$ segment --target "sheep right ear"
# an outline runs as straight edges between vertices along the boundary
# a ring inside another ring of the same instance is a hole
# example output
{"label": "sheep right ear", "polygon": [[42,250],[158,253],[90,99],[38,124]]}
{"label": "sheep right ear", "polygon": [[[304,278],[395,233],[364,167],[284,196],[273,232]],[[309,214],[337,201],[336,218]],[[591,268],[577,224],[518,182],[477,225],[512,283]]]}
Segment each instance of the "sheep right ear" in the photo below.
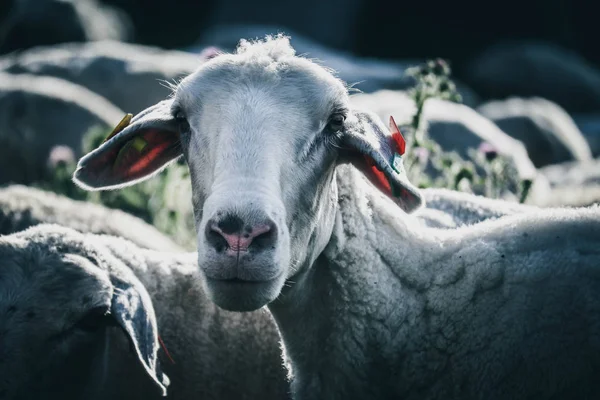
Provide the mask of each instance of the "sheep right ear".
{"label": "sheep right ear", "polygon": [[161,370],[158,355],[159,345],[156,320],[151,299],[141,283],[127,282],[116,277],[113,281],[114,290],[111,303],[111,314],[118,324],[126,334],[135,352],[147,375],[156,385],[162,396],[166,396],[169,379]]}
{"label": "sheep right ear", "polygon": [[95,190],[110,189],[133,185],[135,183],[146,179],[159,172],[171,162],[178,158],[182,153],[177,123],[172,114],[171,109],[173,100],[169,99],[150,107],[131,118],[131,114],[127,115],[99,147],[80,159],[72,180],[79,186],[87,190]]}
{"label": "sheep right ear", "polygon": [[408,179],[403,164],[402,156],[404,155],[406,144],[392,117],[388,130],[373,112],[355,111],[347,118],[342,138],[348,151],[347,155],[354,166],[364,173],[375,186],[390,198],[407,213],[412,213],[424,205],[423,199],[419,191]]}

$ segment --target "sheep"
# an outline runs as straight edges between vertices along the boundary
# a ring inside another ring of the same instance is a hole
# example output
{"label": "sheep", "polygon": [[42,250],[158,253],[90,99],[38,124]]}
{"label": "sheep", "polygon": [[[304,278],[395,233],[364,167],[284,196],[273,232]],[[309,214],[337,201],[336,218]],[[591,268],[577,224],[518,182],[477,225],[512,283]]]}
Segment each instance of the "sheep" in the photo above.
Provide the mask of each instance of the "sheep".
{"label": "sheep", "polygon": [[586,186],[592,184],[600,184],[600,160],[591,160],[586,162],[567,162],[559,164],[550,165],[540,169],[540,172],[545,175],[552,187],[567,186]]}
{"label": "sheep", "polygon": [[12,4],[12,8],[2,20],[2,26],[0,30],[0,54],[21,50],[38,45],[49,45],[65,42],[80,42],[107,39],[127,41],[132,38],[128,18],[121,10],[94,0],[16,0],[7,2]]}
{"label": "sheep", "polygon": [[[530,213],[538,211],[543,207],[587,206],[597,202],[600,198],[600,189],[596,183],[597,177],[593,173],[593,164],[573,165],[548,166],[539,171],[550,179],[553,186],[550,190],[550,195],[544,199],[538,199],[535,204],[521,204],[509,201],[488,198],[477,195],[439,188],[432,188],[422,189],[421,193],[425,205],[415,213],[407,215],[407,219],[413,216],[416,222],[432,228],[455,228],[467,225],[472,225],[488,220],[521,213]],[[561,173],[565,173],[567,183],[558,184],[552,180],[558,179]],[[589,176],[585,180],[578,176],[585,167]],[[566,174],[563,170],[571,167]]]}
{"label": "sheep", "polygon": [[550,196],[546,197],[544,201],[537,205],[548,207],[557,206],[566,206],[577,207],[586,206],[600,202],[600,160],[592,160],[587,162],[570,162],[547,166],[540,169],[540,173],[546,177],[551,186],[551,191]]}
{"label": "sheep", "polygon": [[109,209],[100,205],[87,202],[73,200],[60,195],[31,187],[20,185],[11,185],[0,189],[0,235],[14,233],[39,224],[56,224],[74,229],[81,232],[112,235],[122,237],[143,248],[169,252],[179,252],[184,251],[170,239],[161,233],[157,229],[141,220],[120,210]]}
{"label": "sheep", "polygon": [[267,305],[281,333],[294,399],[503,399],[598,398],[600,392],[600,208],[543,210],[504,217],[457,229],[429,229],[405,217],[423,206],[422,195],[406,178],[402,162],[404,142],[392,120],[389,131],[374,113],[351,108],[346,85],[321,66],[296,55],[285,36],[253,42],[242,41],[234,53],[217,56],[182,81],[173,96],[135,116],[130,125],[79,161],[73,180],[88,191],[132,185],[148,177],[182,154],[190,167],[197,232],[199,278],[211,301],[227,311],[248,312]]}
{"label": "sheep", "polygon": [[590,147],[585,138],[571,117],[558,105],[542,98],[521,98],[513,97],[503,101],[491,101],[478,107],[477,111],[489,119],[510,136],[523,142],[534,165],[539,168],[547,165],[570,161],[588,161],[592,159]]}
{"label": "sheep", "polygon": [[600,157],[600,116],[592,114],[585,114],[583,115],[574,115],[573,118],[578,127],[581,131],[586,139],[588,144],[590,147],[593,157],[596,158]]}
{"label": "sheep", "polygon": [[100,96],[82,87],[60,79],[49,77],[39,77],[25,74],[19,75],[0,73],[0,184],[9,182],[27,184],[47,178],[46,162],[52,148],[57,145],[65,145],[72,149],[76,158],[83,154],[81,139],[85,132],[92,128],[105,129],[108,133],[115,120],[120,120],[125,113]]}
{"label": "sheep", "polygon": [[[482,142],[487,142],[493,145],[499,152],[512,158],[522,179],[535,179],[535,168],[530,159],[524,146],[518,141],[505,134],[492,123],[467,106],[439,99],[431,98],[426,101],[423,111],[423,117],[427,125],[427,131],[430,137],[438,143],[445,151],[456,151],[463,157],[468,156],[468,150],[478,148]],[[382,118],[392,115],[399,125],[408,125],[416,111],[416,105],[406,92],[386,90],[382,90],[371,94],[358,94],[351,96],[350,100],[353,107],[373,111]]]}
{"label": "sheep", "polygon": [[454,228],[462,226],[475,224],[490,219],[496,219],[503,216],[536,211],[540,209],[535,206],[516,203],[507,201],[491,199],[485,197],[444,189],[430,188],[421,190],[421,194],[423,198],[425,206],[413,214],[415,217],[427,226],[434,228]]}
{"label": "sheep", "polygon": [[174,254],[141,249],[125,239],[104,235],[84,234],[62,226],[42,224],[17,233],[0,237],[0,316],[0,375],[0,397],[7,400],[82,399],[117,399],[146,400],[159,399],[166,393],[168,399],[288,399],[289,387],[282,362],[276,327],[270,315],[263,311],[244,314],[222,311],[208,300],[200,284],[195,253]]}
{"label": "sheep", "polygon": [[[426,125],[427,134],[446,151],[456,151],[461,157],[466,158],[472,149],[476,149],[484,142],[492,145],[497,151],[510,159],[513,163],[521,180],[529,180],[533,182],[528,201],[535,202],[546,197],[550,188],[544,177],[539,175],[523,144],[502,131],[492,122],[479,114],[468,106],[434,98],[426,100],[422,113],[422,117]],[[350,97],[351,105],[356,108],[373,111],[383,119],[392,116],[399,125],[409,125],[416,111],[416,105],[406,92],[386,90],[381,90],[371,94],[357,94]],[[510,198],[505,193],[503,197]]]}
{"label": "sheep", "polygon": [[557,187],[552,189],[549,196],[543,201],[536,203],[537,206],[542,207],[585,207],[596,204],[600,204],[600,185],[592,185],[588,187],[574,186]]}
{"label": "sheep", "polygon": [[147,46],[108,41],[83,43],[71,43],[47,47],[37,47],[21,53],[10,55],[0,58],[0,70],[15,74],[30,74],[51,76],[67,80],[82,86],[102,96],[118,107],[129,112],[136,113],[170,94],[169,84],[192,72],[202,60],[210,58],[211,54],[207,53],[196,55],[178,51],[166,51]]}

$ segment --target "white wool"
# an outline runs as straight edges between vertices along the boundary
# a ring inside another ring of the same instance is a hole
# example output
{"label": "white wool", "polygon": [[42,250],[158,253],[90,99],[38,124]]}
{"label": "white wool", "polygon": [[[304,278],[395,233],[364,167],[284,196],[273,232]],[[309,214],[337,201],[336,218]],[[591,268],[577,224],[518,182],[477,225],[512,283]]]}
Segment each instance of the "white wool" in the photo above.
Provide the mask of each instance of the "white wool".
{"label": "white wool", "polygon": [[264,39],[252,41],[244,39],[240,40],[238,47],[236,49],[235,54],[247,56],[249,58],[262,58],[267,57],[273,59],[274,62],[288,57],[292,57],[295,55],[295,51],[290,43],[290,38],[282,34],[279,34],[275,36],[269,35]]}
{"label": "white wool", "polygon": [[[576,379],[592,383],[594,371],[584,366],[600,360],[600,208],[578,209],[546,209],[509,216],[455,229],[429,229],[403,213],[388,199],[375,190],[354,170],[339,173],[338,186],[341,200],[338,225],[323,258],[315,264],[311,279],[302,280],[283,292],[283,305],[276,301],[269,306],[278,321],[294,378],[293,391],[297,399],[363,399],[411,398],[428,399],[451,398],[474,399],[529,398],[535,394],[541,399],[560,394],[578,396],[582,387],[571,386]],[[541,364],[547,377],[536,377]],[[588,390],[596,394],[600,389],[594,386]],[[564,370],[564,362],[570,362],[569,371]],[[568,329],[564,323],[579,327]]]}
{"label": "white wool", "polygon": [[[72,326],[94,303],[82,301],[85,296],[96,301],[106,294],[124,290],[112,286],[114,281],[124,282],[123,277],[140,286],[127,288],[131,292],[141,289],[152,300],[143,308],[152,318],[145,321],[147,325],[155,324],[164,347],[154,342],[160,361],[160,370],[168,376],[167,398],[177,400],[200,398],[208,400],[243,398],[288,399],[289,386],[282,366],[276,326],[268,314],[262,311],[241,314],[223,311],[210,302],[202,288],[195,253],[172,253],[141,249],[126,239],[107,235],[84,234],[58,225],[43,224],[0,238],[0,311],[10,306],[40,312],[37,319],[4,319],[0,324],[5,335],[0,335],[0,348],[15,349],[10,357],[0,357],[0,369],[3,373],[0,390],[12,400],[10,382],[34,380],[30,375],[37,373],[48,375],[58,365],[68,377],[69,368],[80,368],[77,363],[63,362],[75,351],[82,351],[82,347],[74,344],[85,343],[88,349],[100,345],[107,338],[103,335],[81,332]],[[106,376],[112,377],[102,384],[117,398],[157,399],[151,382],[139,373],[143,368],[135,363],[135,350],[119,330],[115,330],[106,353],[110,363],[106,364]],[[80,377],[94,383],[94,367],[99,360],[93,359],[87,373]],[[24,346],[17,347],[28,332],[37,331]],[[61,334],[60,347],[47,337],[57,338],[57,333]],[[25,388],[26,399],[31,397],[32,384]],[[32,359],[41,348],[41,360]],[[137,297],[130,295],[135,306]],[[99,288],[108,288],[102,293]]]}

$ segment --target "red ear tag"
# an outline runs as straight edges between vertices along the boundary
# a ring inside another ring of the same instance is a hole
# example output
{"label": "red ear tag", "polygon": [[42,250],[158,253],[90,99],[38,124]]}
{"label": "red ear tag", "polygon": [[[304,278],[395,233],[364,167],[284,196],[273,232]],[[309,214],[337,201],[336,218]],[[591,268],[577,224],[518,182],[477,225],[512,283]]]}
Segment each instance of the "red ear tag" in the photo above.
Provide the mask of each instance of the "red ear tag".
{"label": "red ear tag", "polygon": [[406,142],[404,138],[396,124],[393,116],[390,116],[389,127],[392,134],[392,138],[394,141],[396,146],[396,150],[399,155],[404,155],[406,146]]}

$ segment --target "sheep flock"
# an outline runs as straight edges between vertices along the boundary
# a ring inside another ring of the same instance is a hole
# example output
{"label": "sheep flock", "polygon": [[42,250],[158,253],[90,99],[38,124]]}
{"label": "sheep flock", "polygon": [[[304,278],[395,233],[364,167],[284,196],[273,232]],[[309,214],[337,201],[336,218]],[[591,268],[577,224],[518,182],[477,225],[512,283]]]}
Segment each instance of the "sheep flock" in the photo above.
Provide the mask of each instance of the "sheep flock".
{"label": "sheep flock", "polygon": [[[315,43],[316,58],[310,55],[311,39],[280,34],[242,38],[197,50],[175,51],[105,40],[47,46],[0,55],[0,400],[98,399],[290,399],[294,400],[415,399],[600,399],[600,116],[565,97],[536,95],[482,96],[462,82],[455,82],[444,60],[398,63],[344,56]],[[473,65],[474,82],[504,86],[500,56],[519,62],[519,49],[499,49]],[[529,61],[542,67],[556,59],[538,55],[550,50],[532,46]],[[507,81],[518,87],[518,77],[506,69]],[[360,75],[365,74],[366,86],[352,88]],[[520,84],[535,88],[534,79]]]}

